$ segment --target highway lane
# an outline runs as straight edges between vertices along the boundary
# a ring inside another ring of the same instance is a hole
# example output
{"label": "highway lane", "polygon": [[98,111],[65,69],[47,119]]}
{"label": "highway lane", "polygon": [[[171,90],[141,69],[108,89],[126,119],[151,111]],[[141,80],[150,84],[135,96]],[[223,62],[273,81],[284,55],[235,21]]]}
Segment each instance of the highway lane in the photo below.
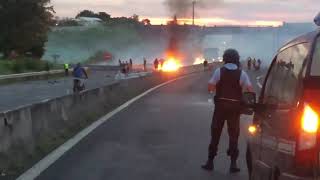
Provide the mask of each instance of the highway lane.
{"label": "highway lane", "polygon": [[[73,80],[71,76],[69,77],[64,77],[55,79],[45,80],[39,80],[31,81],[19,82],[12,84],[8,84],[0,85],[0,111],[4,111],[14,109],[20,106],[24,106],[30,104],[40,102],[44,100],[62,96],[72,93]],[[91,71],[89,75],[89,79],[85,83],[87,88],[95,88],[103,86],[111,83],[115,81],[114,78],[117,71]]]}
{"label": "highway lane", "polygon": [[81,180],[125,180],[129,179],[134,180],[148,179],[159,180],[193,180],[197,179],[208,180],[214,179],[225,180],[241,180],[248,179],[245,161],[246,130],[249,122],[250,117],[242,117],[241,126],[242,131],[240,138],[240,155],[239,164],[242,170],[240,174],[232,175],[228,174],[229,160],[226,154],[228,139],[226,128],[223,133],[220,145],[220,150],[215,162],[216,169],[213,173],[204,171],[199,167],[207,159],[207,148],[210,136],[210,130],[211,118],[214,106],[211,100],[211,96],[207,92],[207,83],[210,73],[202,73],[194,75],[161,88],[140,99],[126,109],[112,117],[110,120],[99,127],[63,156],[39,176],[36,180],[68,180],[72,179]]}

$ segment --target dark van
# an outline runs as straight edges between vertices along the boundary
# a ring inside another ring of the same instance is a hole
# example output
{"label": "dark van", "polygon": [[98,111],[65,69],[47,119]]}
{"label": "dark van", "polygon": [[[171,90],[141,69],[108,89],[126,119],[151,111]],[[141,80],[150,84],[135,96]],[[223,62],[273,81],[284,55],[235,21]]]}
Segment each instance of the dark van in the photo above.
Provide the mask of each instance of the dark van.
{"label": "dark van", "polygon": [[297,38],[287,44],[279,50],[270,67],[265,80],[258,102],[250,104],[254,112],[253,124],[249,129],[250,134],[246,156],[250,178],[252,180],[313,180],[320,179],[320,133],[319,129],[320,121],[320,29]]}

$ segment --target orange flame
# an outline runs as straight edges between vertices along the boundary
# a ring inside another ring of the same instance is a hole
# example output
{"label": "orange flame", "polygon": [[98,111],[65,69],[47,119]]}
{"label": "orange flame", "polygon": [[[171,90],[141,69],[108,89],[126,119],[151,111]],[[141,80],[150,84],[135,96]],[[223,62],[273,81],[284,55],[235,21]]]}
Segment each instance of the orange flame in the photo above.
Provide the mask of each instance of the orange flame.
{"label": "orange flame", "polygon": [[182,66],[179,61],[173,58],[169,58],[169,59],[165,61],[162,67],[161,66],[162,71],[167,72],[173,72],[178,71],[181,67]]}

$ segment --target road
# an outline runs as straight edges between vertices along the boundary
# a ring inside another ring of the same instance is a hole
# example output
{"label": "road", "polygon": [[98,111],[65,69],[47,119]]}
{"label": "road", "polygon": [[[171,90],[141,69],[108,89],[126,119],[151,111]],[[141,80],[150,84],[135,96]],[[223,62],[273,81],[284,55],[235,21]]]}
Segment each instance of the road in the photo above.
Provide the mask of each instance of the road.
{"label": "road", "polygon": [[249,123],[250,117],[242,117],[241,126],[242,132],[240,138],[240,155],[239,164],[242,170],[239,174],[231,175],[228,173],[229,161],[226,153],[228,141],[226,128],[223,133],[219,152],[215,162],[215,172],[209,172],[203,171],[200,167],[205,161],[207,157],[207,148],[210,136],[210,130],[211,118],[214,106],[211,100],[211,95],[208,94],[206,85],[209,77],[209,72],[193,75],[165,86],[149,94],[114,116],[110,120],[99,127],[64,155],[40,175],[36,180],[69,180],[73,179],[80,180],[129,180],[127,179],[136,180],[146,179],[161,180],[194,180],[196,179],[207,180],[217,179],[222,180],[244,180],[248,179],[245,161],[246,130]]}
{"label": "road", "polygon": [[[49,99],[66,95],[72,93],[73,81],[71,77],[64,77],[60,78],[47,80],[41,80],[20,82],[12,84],[0,85],[0,111],[4,111],[18,108],[19,107]],[[114,78],[117,71],[90,71],[89,78],[86,82],[86,88],[95,88],[103,86],[114,82]]]}

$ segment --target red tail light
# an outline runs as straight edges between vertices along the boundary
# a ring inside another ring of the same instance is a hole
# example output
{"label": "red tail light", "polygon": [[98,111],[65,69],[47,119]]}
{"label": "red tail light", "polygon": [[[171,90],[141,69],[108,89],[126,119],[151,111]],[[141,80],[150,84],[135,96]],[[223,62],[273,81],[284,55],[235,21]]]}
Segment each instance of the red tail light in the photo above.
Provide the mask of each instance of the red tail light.
{"label": "red tail light", "polygon": [[299,166],[299,170],[298,174],[301,175],[306,175],[312,173],[312,168],[315,163],[315,161],[317,158],[317,140],[319,127],[320,123],[319,119],[319,115],[310,104],[304,104],[303,107],[300,118],[300,125],[299,132],[298,141],[296,149],[296,164],[298,168]]}
{"label": "red tail light", "polygon": [[309,105],[305,105],[304,111],[303,112],[301,126],[302,124],[302,129],[304,132],[312,134],[317,133],[319,125],[319,116],[317,112],[312,109]]}
{"label": "red tail light", "polygon": [[318,113],[310,106],[311,105],[305,104],[302,115],[301,120],[301,130],[299,140],[299,150],[306,150],[311,149],[315,147],[317,138],[317,134],[319,127],[319,117]]}

